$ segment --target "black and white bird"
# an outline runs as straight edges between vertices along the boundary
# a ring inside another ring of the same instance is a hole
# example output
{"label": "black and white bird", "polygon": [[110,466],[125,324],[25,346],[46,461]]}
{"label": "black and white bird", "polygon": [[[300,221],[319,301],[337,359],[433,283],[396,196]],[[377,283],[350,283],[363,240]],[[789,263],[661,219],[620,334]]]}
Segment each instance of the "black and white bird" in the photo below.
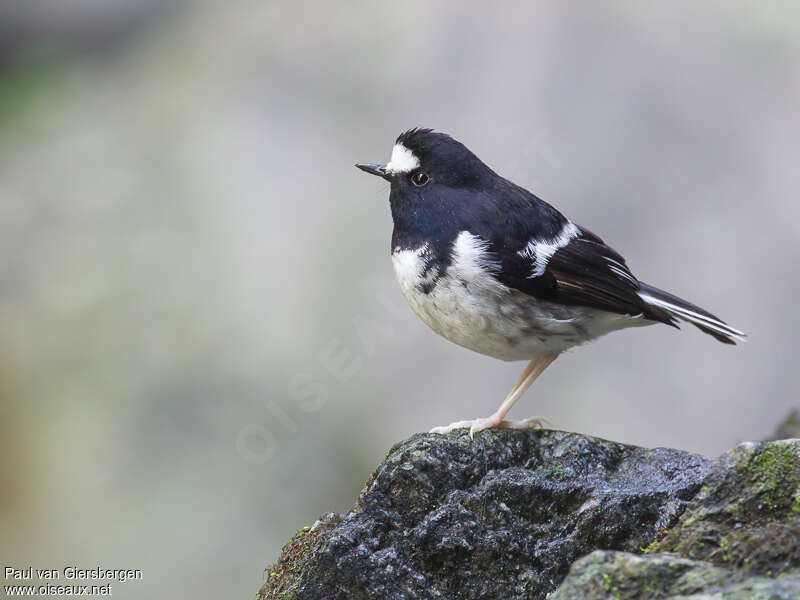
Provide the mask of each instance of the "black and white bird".
{"label": "black and white bird", "polygon": [[387,164],[356,164],[358,168],[391,183],[390,202],[394,226],[391,248],[394,271],[402,292],[416,314],[432,329],[450,341],[480,353],[507,361],[530,360],[517,384],[490,417],[455,422],[432,430],[443,434],[457,428],[470,428],[470,435],[488,428],[527,428],[542,425],[540,416],[519,421],[506,420],[506,414],[531,384],[560,353],[618,329],[659,323],[677,326],[677,321],[687,321],[723,343],[732,344],[745,338],[744,334],[698,306],[636,279],[623,257],[592,232],[574,223],[537,196],[495,173],[464,145],[443,133],[416,128],[399,135]]}

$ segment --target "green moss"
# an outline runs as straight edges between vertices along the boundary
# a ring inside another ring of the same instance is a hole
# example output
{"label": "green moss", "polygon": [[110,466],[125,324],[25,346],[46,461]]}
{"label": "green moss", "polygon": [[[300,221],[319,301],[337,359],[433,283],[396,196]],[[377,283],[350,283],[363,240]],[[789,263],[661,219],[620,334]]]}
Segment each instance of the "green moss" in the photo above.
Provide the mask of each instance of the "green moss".
{"label": "green moss", "polygon": [[730,553],[731,550],[730,547],[727,536],[720,540],[721,561],[725,562],[729,562],[731,558]]}
{"label": "green moss", "polygon": [[767,445],[750,459],[744,468],[748,476],[748,483],[764,501],[771,511],[785,503],[787,494],[794,494],[800,479],[800,463],[795,446],[783,443],[772,443]]}
{"label": "green moss", "polygon": [[644,554],[648,554],[652,553],[656,551],[659,545],[659,541],[652,541],[647,547],[641,548],[641,552]]}
{"label": "green moss", "polygon": [[613,588],[613,581],[611,576],[607,573],[602,573],[601,575],[604,583],[605,589],[606,592],[610,592]]}

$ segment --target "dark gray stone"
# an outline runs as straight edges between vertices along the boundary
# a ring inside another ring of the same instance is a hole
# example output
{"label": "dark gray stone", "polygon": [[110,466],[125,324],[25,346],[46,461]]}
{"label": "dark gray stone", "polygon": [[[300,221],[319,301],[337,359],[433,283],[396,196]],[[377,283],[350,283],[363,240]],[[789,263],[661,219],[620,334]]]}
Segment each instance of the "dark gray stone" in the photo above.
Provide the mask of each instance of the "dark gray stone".
{"label": "dark gray stone", "polygon": [[663,535],[677,520],[711,469],[711,461],[697,455],[671,449],[646,449],[559,431],[489,431],[470,439],[464,430],[443,436],[428,434],[416,435],[393,448],[367,484],[353,509],[344,516],[329,515],[286,545],[280,561],[270,568],[260,598],[321,600],[326,599],[502,598],[506,600],[540,598],[555,589],[576,559],[596,549],[638,551]]}
{"label": "dark gray stone", "polygon": [[596,552],[576,562],[551,600],[612,598],[617,599],[679,598],[741,600],[771,600],[800,599],[800,440],[791,439],[764,443],[743,443],[721,456],[714,464],[697,495],[691,500],[678,522],[660,540],[647,547],[645,556],[610,552]]}
{"label": "dark gray stone", "polygon": [[259,594],[262,599],[298,600],[452,598],[514,599],[519,598],[583,599],[800,599],[800,439],[741,444],[714,461],[676,450],[639,448],[574,434],[552,431],[487,431],[470,440],[465,431],[444,436],[417,435],[393,448],[366,486],[352,511],[344,515],[328,515],[290,541]]}

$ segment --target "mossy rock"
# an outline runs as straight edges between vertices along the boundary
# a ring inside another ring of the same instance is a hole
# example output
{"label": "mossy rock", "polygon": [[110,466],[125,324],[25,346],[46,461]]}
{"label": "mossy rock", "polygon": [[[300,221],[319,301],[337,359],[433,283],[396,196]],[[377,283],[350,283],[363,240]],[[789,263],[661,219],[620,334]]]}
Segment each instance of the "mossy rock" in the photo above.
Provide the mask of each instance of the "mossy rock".
{"label": "mossy rock", "polygon": [[327,537],[330,531],[340,519],[336,514],[330,513],[321,518],[311,526],[298,530],[294,536],[287,541],[283,548],[278,562],[265,569],[265,582],[257,596],[257,600],[265,600],[279,597],[283,600],[293,600],[300,597],[297,584],[302,581],[304,576],[304,571],[310,563],[310,559]]}
{"label": "mossy rock", "polygon": [[677,524],[652,550],[657,551],[674,551],[688,558],[708,560],[716,565],[770,575],[776,575],[800,567],[800,440],[785,440],[757,444],[747,443],[736,447],[718,460],[701,489]]}
{"label": "mossy rock", "polygon": [[788,573],[779,578],[759,576],[744,572],[720,568],[706,562],[687,559],[678,555],[661,553],[642,556],[623,552],[605,551],[596,551],[574,563],[562,585],[548,600],[670,600],[795,600],[800,597],[800,574]]}

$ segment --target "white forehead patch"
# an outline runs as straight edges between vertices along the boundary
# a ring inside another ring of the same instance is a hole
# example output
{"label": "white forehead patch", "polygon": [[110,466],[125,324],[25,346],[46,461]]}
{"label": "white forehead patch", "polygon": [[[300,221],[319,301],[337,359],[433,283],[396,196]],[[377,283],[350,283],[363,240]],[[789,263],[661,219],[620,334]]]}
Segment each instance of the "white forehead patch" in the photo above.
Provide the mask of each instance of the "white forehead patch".
{"label": "white forehead patch", "polygon": [[413,152],[400,143],[396,143],[393,148],[390,161],[386,166],[386,171],[392,173],[407,173],[414,170],[420,166],[420,162]]}

